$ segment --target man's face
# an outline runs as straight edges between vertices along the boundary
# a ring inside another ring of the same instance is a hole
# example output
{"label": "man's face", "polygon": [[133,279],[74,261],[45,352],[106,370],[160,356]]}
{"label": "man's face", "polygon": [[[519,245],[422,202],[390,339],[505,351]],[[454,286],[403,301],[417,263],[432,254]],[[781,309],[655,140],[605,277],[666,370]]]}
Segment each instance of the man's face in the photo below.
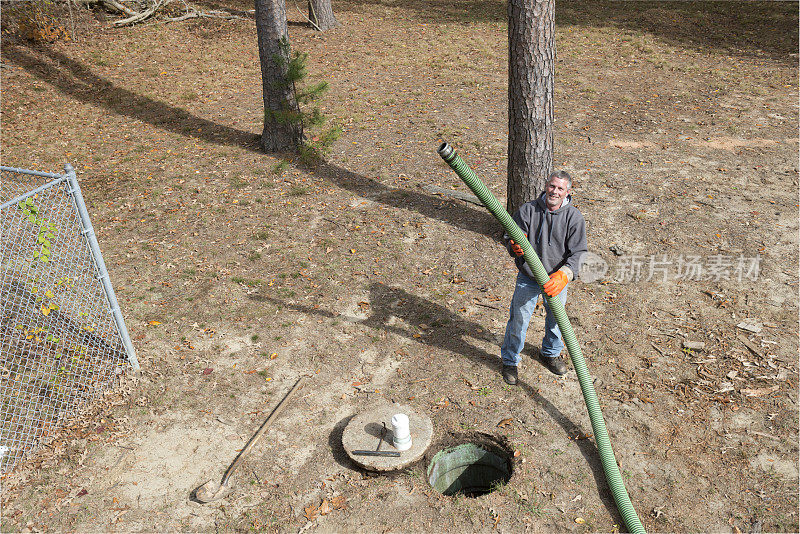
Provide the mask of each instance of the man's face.
{"label": "man's face", "polygon": [[547,207],[552,210],[558,209],[567,195],[571,193],[571,189],[568,181],[557,177],[552,177],[547,183],[545,187],[545,199]]}

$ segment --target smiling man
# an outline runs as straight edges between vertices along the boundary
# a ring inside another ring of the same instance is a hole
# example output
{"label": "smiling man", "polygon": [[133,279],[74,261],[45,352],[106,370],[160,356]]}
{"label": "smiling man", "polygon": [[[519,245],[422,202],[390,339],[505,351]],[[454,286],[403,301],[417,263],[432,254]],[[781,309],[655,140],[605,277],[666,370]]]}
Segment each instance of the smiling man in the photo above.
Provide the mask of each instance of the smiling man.
{"label": "smiling man", "polygon": [[[568,282],[574,279],[579,270],[581,258],[587,250],[585,222],[583,216],[571,201],[571,177],[566,171],[552,173],[540,198],[524,203],[512,217],[526,235],[551,279],[542,287],[548,296],[558,296],[566,304]],[[506,383],[514,385],[518,380],[517,368],[520,362],[528,326],[541,290],[523,256],[522,247],[505,235],[509,252],[514,258],[519,271],[510,308],[510,315],[501,349],[502,375]],[[562,375],[568,370],[560,352],[564,346],[553,314],[545,300],[546,315],[544,336],[539,353],[542,362],[553,374]]]}

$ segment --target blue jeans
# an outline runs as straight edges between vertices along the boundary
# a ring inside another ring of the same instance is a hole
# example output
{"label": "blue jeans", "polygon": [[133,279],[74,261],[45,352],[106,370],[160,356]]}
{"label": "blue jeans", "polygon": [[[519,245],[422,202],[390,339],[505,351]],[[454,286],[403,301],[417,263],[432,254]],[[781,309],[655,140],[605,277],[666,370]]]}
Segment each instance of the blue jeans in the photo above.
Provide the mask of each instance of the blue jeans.
{"label": "blue jeans", "polygon": [[[541,288],[534,280],[519,272],[510,307],[510,317],[507,324],[503,343],[501,349],[502,364],[517,366],[522,361],[521,353],[524,347],[527,329],[538,298],[541,292]],[[544,304],[546,311],[545,330],[540,353],[542,357],[551,358],[559,356],[564,346],[561,340],[561,333],[554,316],[544,299]],[[567,292],[566,286],[558,295],[562,302],[566,304]]]}

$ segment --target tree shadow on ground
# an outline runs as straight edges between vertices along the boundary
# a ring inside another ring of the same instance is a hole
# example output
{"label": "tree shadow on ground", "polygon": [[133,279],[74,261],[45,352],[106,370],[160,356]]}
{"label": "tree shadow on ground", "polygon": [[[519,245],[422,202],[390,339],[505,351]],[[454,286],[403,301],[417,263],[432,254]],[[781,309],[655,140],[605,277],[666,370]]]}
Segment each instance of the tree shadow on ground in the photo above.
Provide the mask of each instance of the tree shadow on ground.
{"label": "tree shadow on ground", "polygon": [[[683,2],[594,0],[567,0],[556,2],[556,26],[611,27],[624,32],[646,32],[674,45],[691,47],[702,52],[715,48],[736,56],[756,56],[766,54],[778,60],[795,63],[798,46],[798,7],[795,1],[781,2],[759,1],[735,3],[735,10],[729,1],[687,1]],[[337,10],[363,12],[366,5],[414,11],[418,21],[429,23],[454,23],[507,22],[506,2],[489,0],[458,0],[436,3],[425,0],[361,0],[357,2],[341,2],[336,5]]]}
{"label": "tree shadow on ground", "polygon": [[[104,108],[111,112],[182,136],[220,145],[241,147],[252,152],[262,153],[259,135],[227,126],[196,116],[185,110],[117,86],[74,59],[43,44],[26,46],[10,40],[2,48],[3,61],[21,67],[33,76],[49,84],[66,95],[83,103]],[[415,211],[427,217],[447,223],[462,229],[473,231],[500,238],[499,227],[489,213],[409,189],[391,187],[333,164],[322,162],[311,170],[341,188],[389,206]]]}
{"label": "tree shadow on ground", "polygon": [[255,134],[219,124],[196,116],[183,109],[149,98],[120,87],[93,72],[89,68],[72,58],[41,43],[27,46],[8,41],[2,48],[3,60],[21,67],[33,76],[51,85],[66,95],[80,102],[104,108],[116,114],[140,121],[173,133],[218,144],[243,147],[252,151],[260,151],[259,145],[260,137]]}
{"label": "tree shadow on ground", "polygon": [[482,234],[501,242],[503,232],[502,228],[493,216],[486,210],[473,208],[460,202],[425,194],[411,189],[391,187],[372,179],[327,162],[322,162],[313,169],[317,175],[345,190],[367,199],[397,208],[415,211],[431,219],[443,221],[461,229]]}
{"label": "tree shadow on ground", "polygon": [[556,23],[561,26],[574,25],[588,27],[608,26],[633,33],[649,33],[666,42],[676,46],[692,47],[700,52],[715,50],[742,57],[767,55],[777,60],[796,63],[797,59],[788,56],[798,51],[798,3],[793,1],[785,2],[757,1],[736,3],[734,9],[729,1],[687,1],[683,2],[592,0],[564,2],[556,7]]}
{"label": "tree shadow on ground", "polygon": [[[500,364],[498,355],[490,354],[469,342],[470,338],[497,344],[498,338],[482,325],[466,319],[439,305],[401,289],[374,282],[369,287],[369,309],[371,314],[365,319],[353,322],[380,331],[389,332],[426,346],[454,352],[483,365],[500,380],[499,375]],[[575,439],[575,443],[591,469],[602,502],[617,524],[623,524],[623,519],[616,507],[604,473],[598,450],[592,441]],[[520,378],[519,386],[531,398],[571,437],[588,434],[564,414],[535,387]],[[257,294],[250,296],[253,300],[270,302],[309,315],[315,315],[330,318],[341,318],[339,314],[326,310],[287,302],[268,296]],[[402,323],[389,325],[391,317],[402,319]],[[530,354],[536,350],[527,343],[524,354]],[[426,331],[425,335],[418,337],[420,331]]]}

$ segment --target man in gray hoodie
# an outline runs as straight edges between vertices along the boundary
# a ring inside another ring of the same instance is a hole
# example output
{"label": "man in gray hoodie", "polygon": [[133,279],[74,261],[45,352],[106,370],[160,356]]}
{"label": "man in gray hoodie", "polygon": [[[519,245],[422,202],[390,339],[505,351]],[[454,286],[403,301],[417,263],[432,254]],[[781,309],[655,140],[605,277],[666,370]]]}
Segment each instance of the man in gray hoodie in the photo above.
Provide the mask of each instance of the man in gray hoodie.
{"label": "man in gray hoodie", "polygon": [[[506,235],[505,240],[519,270],[510,308],[510,315],[501,349],[502,375],[506,383],[514,385],[518,380],[517,366],[519,365],[529,322],[542,288],[550,297],[558,296],[564,304],[567,296],[566,286],[578,273],[582,256],[587,250],[585,221],[581,213],[571,202],[571,178],[568,173],[562,171],[551,174],[545,186],[545,190],[539,198],[525,203],[512,215],[515,221],[525,233],[551,279],[541,288],[535,281],[531,270],[524,260],[522,248]],[[561,356],[563,345],[561,334],[551,310],[545,301],[546,315],[544,336],[539,354],[543,364],[554,374],[561,375],[566,374],[567,368]]]}

